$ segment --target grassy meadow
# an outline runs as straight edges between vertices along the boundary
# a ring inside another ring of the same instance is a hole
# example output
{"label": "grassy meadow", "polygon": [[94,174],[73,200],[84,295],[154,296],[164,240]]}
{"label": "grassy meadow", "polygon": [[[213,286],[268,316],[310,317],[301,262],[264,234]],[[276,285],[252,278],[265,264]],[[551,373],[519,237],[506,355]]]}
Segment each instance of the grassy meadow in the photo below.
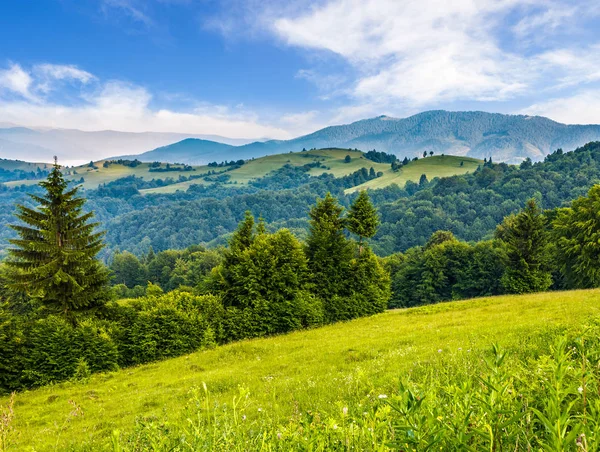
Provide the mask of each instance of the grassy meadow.
{"label": "grassy meadow", "polygon": [[382,188],[394,184],[403,187],[409,181],[418,182],[422,174],[425,174],[429,181],[436,177],[448,177],[475,171],[484,161],[473,158],[448,155],[438,155],[411,161],[408,165],[404,166],[397,172],[392,171],[389,165],[385,165],[384,173],[382,177],[368,181],[358,186],[346,190],[346,194],[361,190]]}
{"label": "grassy meadow", "polygon": [[[308,172],[315,177],[324,173],[332,174],[337,178],[351,174],[361,169],[373,167],[376,172],[383,172],[383,176],[347,190],[346,192],[350,193],[358,190],[383,188],[392,184],[397,184],[402,187],[408,181],[418,182],[422,174],[426,174],[429,180],[438,177],[445,177],[474,171],[483,161],[474,158],[453,156],[435,156],[411,162],[397,172],[392,171],[389,164],[377,163],[365,158],[363,153],[359,151],[350,151],[343,149],[321,149],[309,151],[275,155],[258,158],[250,161],[239,168],[228,172],[231,183],[243,185],[252,180],[263,177],[287,164],[294,166],[302,166],[309,163],[319,162],[327,168],[313,168]],[[142,193],[173,193],[178,190],[185,191],[191,184],[208,183],[201,180],[194,180],[174,184],[163,187],[141,190]],[[344,160],[348,154],[352,158],[348,164]]]}
{"label": "grassy meadow", "polygon": [[[230,176],[229,183],[243,185],[250,181],[263,177],[287,164],[294,166],[302,166],[309,163],[319,162],[327,168],[313,168],[308,172],[315,177],[324,173],[333,174],[336,178],[351,174],[361,169],[373,167],[376,172],[383,172],[383,176],[347,190],[348,193],[363,189],[377,189],[393,184],[397,184],[402,187],[408,181],[418,182],[421,175],[426,174],[429,180],[438,177],[445,177],[474,171],[483,161],[467,157],[449,156],[435,156],[411,162],[397,172],[393,172],[389,164],[376,163],[365,158],[361,151],[350,151],[343,149],[321,149],[309,151],[266,156],[249,161],[241,167],[226,173]],[[76,180],[84,178],[83,188],[94,189],[101,184],[105,184],[124,177],[133,176],[146,180],[171,178],[177,180],[181,174],[186,177],[207,173],[210,169],[220,173],[226,168],[213,168],[206,166],[194,166],[195,171],[150,172],[150,163],[145,163],[132,167],[113,163],[104,169],[102,161],[95,162],[96,169],[85,165],[67,169],[66,179]],[[167,194],[186,190],[193,184],[213,184],[200,178],[160,187],[139,190],[144,194]],[[20,169],[31,171],[45,165],[25,162],[7,161],[0,164],[7,169]],[[34,180],[24,180],[4,183],[8,186],[33,185],[40,181]],[[348,164],[344,160],[347,155],[351,155],[351,160]]]}
{"label": "grassy meadow", "polygon": [[[394,413],[393,403],[400,404],[413,393],[401,390],[406,382],[459,380],[463,374],[471,377],[480,371],[493,342],[526,362],[550,351],[552,337],[563,331],[579,331],[600,314],[600,290],[591,290],[483,298],[387,312],[376,316],[271,338],[243,341],[177,358],[105,374],[98,374],[82,381],[58,384],[16,394],[10,426],[4,430],[8,450],[290,450],[288,439],[303,450],[352,449],[388,450],[389,432],[396,429],[388,418]],[[308,431],[321,431],[325,442],[304,443]],[[172,447],[186,437],[203,438],[192,447]],[[0,398],[0,407],[8,407],[9,397]],[[527,370],[517,363],[509,364],[522,373]]]}

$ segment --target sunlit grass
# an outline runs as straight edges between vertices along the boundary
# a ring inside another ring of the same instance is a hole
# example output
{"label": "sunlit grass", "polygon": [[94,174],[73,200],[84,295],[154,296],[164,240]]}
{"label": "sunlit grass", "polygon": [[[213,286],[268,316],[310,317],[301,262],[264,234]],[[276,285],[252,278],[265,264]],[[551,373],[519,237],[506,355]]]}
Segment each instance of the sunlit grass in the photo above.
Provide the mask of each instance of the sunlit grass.
{"label": "sunlit grass", "polygon": [[[131,433],[138,418],[179,420],[192,388],[206,384],[215,403],[229,405],[241,387],[247,388],[252,398],[252,412],[268,413],[273,422],[283,422],[295,413],[308,411],[339,412],[341,403],[349,403],[364,398],[366,394],[388,394],[396,390],[400,379],[404,379],[418,363],[435,362],[446,354],[482,351],[495,341],[507,349],[517,349],[529,338],[555,327],[567,329],[580,326],[588,319],[600,314],[600,289],[477,299],[388,312],[372,317],[277,337],[240,342],[166,361],[122,370],[111,374],[95,375],[87,383],[66,383],[17,394],[14,410],[14,450],[55,450],[63,450],[69,445],[88,444],[91,451],[109,442],[114,429]],[[83,415],[73,416],[74,405],[81,407]],[[0,405],[7,405],[8,398],[2,398]]]}

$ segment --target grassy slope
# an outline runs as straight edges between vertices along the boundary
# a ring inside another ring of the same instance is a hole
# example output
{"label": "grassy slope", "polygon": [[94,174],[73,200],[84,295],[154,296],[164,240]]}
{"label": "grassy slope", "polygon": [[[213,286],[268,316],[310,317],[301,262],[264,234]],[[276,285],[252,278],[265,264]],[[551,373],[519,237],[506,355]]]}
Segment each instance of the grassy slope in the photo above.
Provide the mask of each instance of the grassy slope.
{"label": "grassy slope", "polygon": [[[348,193],[367,188],[374,189],[385,187],[394,183],[402,187],[409,181],[418,182],[422,174],[426,174],[427,178],[430,180],[436,177],[447,177],[459,174],[475,171],[482,161],[474,158],[447,155],[445,156],[436,156],[424,158],[411,162],[407,165],[397,172],[393,172],[387,164],[383,176],[347,190],[345,191]],[[459,166],[463,161],[463,167]]]}
{"label": "grassy slope", "polygon": [[[261,414],[283,422],[296,410],[319,410],[326,413],[338,409],[346,400],[365,396],[370,390],[374,395],[396,390],[399,377],[407,374],[416,362],[436,361],[443,354],[482,350],[495,341],[508,348],[518,347],[529,338],[554,326],[575,327],[600,314],[600,289],[519,296],[506,296],[449,303],[406,310],[392,311],[373,317],[278,337],[241,342],[165,361],[123,370],[115,373],[95,376],[86,384],[66,383],[18,394],[15,410],[15,420],[19,438],[15,450],[53,450],[56,443],[61,451],[68,444],[91,442],[93,450],[108,442],[111,430],[131,431],[137,416],[154,416],[176,420],[189,396],[190,389],[206,383],[216,401],[229,404],[238,392],[238,385],[246,386],[253,397],[253,410],[263,409]],[[72,408],[69,399],[83,407],[84,416],[68,418]]]}
{"label": "grassy slope", "polygon": [[[429,179],[436,177],[442,177],[474,171],[482,161],[472,158],[452,156],[436,156],[410,163],[399,172],[393,172],[388,164],[376,163],[365,158],[361,151],[350,151],[342,149],[323,149],[311,151],[273,155],[260,158],[250,161],[238,169],[228,172],[231,183],[246,184],[251,180],[259,178],[287,164],[299,166],[318,161],[329,168],[314,168],[310,170],[310,174],[316,176],[325,173],[330,173],[337,177],[345,176],[363,168],[373,167],[376,172],[382,171],[385,176],[348,190],[350,192],[365,188],[381,188],[395,183],[402,186],[409,180],[417,182],[422,174],[426,174]],[[143,190],[144,193],[172,193],[178,190],[185,191],[191,185],[199,181],[189,181],[154,189]],[[349,154],[352,159],[350,163],[345,163],[344,158]],[[464,167],[460,166],[460,161],[464,161]]]}

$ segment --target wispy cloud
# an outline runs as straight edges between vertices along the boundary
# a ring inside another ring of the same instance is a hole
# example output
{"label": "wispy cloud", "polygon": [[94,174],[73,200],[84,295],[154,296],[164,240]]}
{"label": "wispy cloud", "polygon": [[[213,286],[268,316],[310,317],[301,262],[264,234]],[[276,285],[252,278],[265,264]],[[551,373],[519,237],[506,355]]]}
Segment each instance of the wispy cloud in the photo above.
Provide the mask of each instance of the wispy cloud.
{"label": "wispy cloud", "polygon": [[[600,4],[595,0],[458,0],[447,2],[436,0],[407,1],[389,0],[327,0],[309,4],[302,0],[286,2],[284,7],[280,2],[248,0],[224,0],[230,6],[212,20],[226,37],[236,30],[252,28],[251,23],[258,24],[263,33],[270,32],[286,45],[301,48],[325,58],[329,55],[343,58],[354,69],[351,78],[333,68],[327,69],[307,67],[296,76],[311,81],[319,90],[322,100],[345,95],[349,103],[338,112],[363,112],[380,110],[412,111],[462,101],[479,102],[488,106],[528,97],[531,92],[549,92],[598,80],[598,57],[600,46],[600,34],[588,31],[594,29],[588,22],[600,16]],[[577,36],[574,40],[564,39],[569,36]]]}
{"label": "wispy cloud", "polygon": [[[197,102],[194,107],[179,111],[163,108],[151,108],[153,94],[144,87],[120,81],[102,81],[90,73],[72,66],[39,65],[27,70],[16,63],[0,71],[0,122],[8,122],[33,127],[73,128],[83,130],[114,130],[136,132],[154,131],[159,132],[175,132],[195,134],[216,134],[234,138],[261,138],[266,137],[287,138],[291,135],[283,128],[262,123],[257,115],[241,106],[230,107]],[[76,104],[53,101],[45,95],[52,90],[49,80],[78,83],[78,100]]]}
{"label": "wispy cloud", "polygon": [[569,96],[553,98],[552,99],[534,104],[522,110],[522,114],[537,115],[549,117],[557,121],[569,124],[598,124],[600,121],[600,86],[595,89],[590,89],[579,92]]}
{"label": "wispy cloud", "polygon": [[13,63],[7,69],[0,69],[0,92],[15,94],[19,95],[28,100],[33,101],[37,100],[35,95],[30,91],[33,83],[33,79],[29,73],[23,70],[21,66]]}
{"label": "wispy cloud", "polygon": [[126,15],[135,21],[140,23],[148,27],[151,27],[155,25],[155,21],[151,18],[149,14],[143,11],[145,2],[139,2],[135,0],[101,0],[101,7],[105,14],[109,14],[115,10]]}

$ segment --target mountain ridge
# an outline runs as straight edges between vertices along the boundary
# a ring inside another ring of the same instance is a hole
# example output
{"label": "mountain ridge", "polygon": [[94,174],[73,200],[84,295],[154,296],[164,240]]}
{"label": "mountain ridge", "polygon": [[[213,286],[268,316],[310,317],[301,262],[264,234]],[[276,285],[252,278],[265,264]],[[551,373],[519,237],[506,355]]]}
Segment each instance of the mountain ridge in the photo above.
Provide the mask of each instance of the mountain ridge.
{"label": "mountain ridge", "polygon": [[[588,142],[600,140],[600,125],[571,125],[563,124],[542,116],[514,115],[476,111],[461,111],[431,110],[404,118],[396,118],[384,115],[360,120],[347,124],[329,126],[306,135],[288,140],[270,140],[229,147],[219,160],[219,154],[210,151],[214,143],[188,141],[186,144],[188,155],[177,154],[180,163],[205,164],[210,161],[249,159],[277,153],[296,152],[304,149],[337,147],[342,148],[374,149],[396,154],[399,158],[420,156],[424,152],[442,153],[483,159],[491,157],[495,160],[510,163],[518,163],[527,158],[537,161],[541,160],[549,153],[559,148],[570,151]],[[143,161],[148,161],[148,155],[157,160],[174,161],[170,156],[171,146],[179,147],[177,142],[151,151],[134,156]]]}

